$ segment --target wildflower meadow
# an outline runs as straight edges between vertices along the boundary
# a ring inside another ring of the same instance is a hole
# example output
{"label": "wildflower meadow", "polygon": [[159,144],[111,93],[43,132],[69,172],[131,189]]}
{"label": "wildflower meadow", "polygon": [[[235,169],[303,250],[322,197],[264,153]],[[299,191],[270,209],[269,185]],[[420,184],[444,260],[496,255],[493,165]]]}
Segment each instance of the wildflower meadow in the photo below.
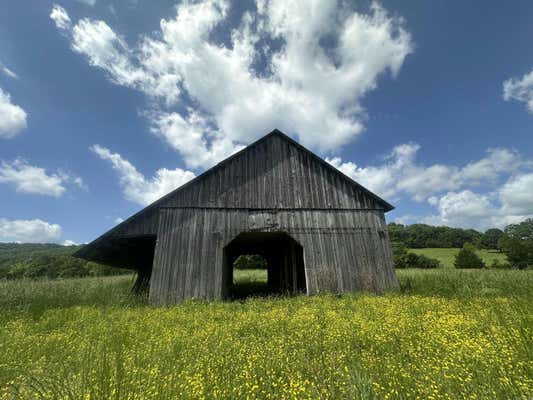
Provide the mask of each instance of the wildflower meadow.
{"label": "wildflower meadow", "polygon": [[441,269],[432,271],[399,271],[400,291],[379,296],[363,294],[254,298],[230,302],[189,301],[172,307],[150,307],[144,300],[130,296],[131,276],[74,279],[54,281],[7,281],[0,283],[0,399],[373,399],[530,399],[533,395],[533,271],[460,271]]}

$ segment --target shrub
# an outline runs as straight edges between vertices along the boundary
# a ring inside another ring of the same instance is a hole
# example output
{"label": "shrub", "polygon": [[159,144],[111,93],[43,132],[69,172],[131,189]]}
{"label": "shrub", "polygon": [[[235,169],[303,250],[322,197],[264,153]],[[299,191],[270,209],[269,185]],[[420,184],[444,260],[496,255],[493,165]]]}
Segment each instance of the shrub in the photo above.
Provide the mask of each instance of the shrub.
{"label": "shrub", "polygon": [[420,255],[413,253],[408,253],[408,257],[407,261],[408,265],[408,268],[416,268],[429,269],[438,268],[441,266],[439,260],[428,257],[424,255]]}
{"label": "shrub", "polygon": [[407,263],[406,262],[406,258],[408,253],[406,248],[404,244],[400,242],[393,242],[392,245],[394,264],[395,268],[403,269],[406,268]]}
{"label": "shrub", "polygon": [[440,263],[438,260],[430,258],[426,256],[408,252],[406,247],[400,243],[393,243],[393,251],[395,268],[403,269],[406,268],[416,268],[427,269],[436,268],[440,267]]}
{"label": "shrub", "polygon": [[465,243],[465,244],[455,257],[454,264],[455,268],[485,268],[485,264],[481,258],[476,254],[475,247],[469,243]]}
{"label": "shrub", "polygon": [[511,268],[511,264],[507,262],[503,262],[503,264],[500,260],[496,259],[493,259],[492,264],[491,262],[490,268],[497,269],[509,269]]}
{"label": "shrub", "polygon": [[516,268],[521,269],[519,270],[527,269],[528,267],[528,263],[524,261],[523,261],[516,263]]}
{"label": "shrub", "polygon": [[499,242],[499,246],[502,252],[505,253],[510,263],[514,266],[521,269],[523,269],[519,267],[524,264],[533,264],[533,239],[529,238],[524,239],[520,238],[513,237],[505,235],[501,238]]}

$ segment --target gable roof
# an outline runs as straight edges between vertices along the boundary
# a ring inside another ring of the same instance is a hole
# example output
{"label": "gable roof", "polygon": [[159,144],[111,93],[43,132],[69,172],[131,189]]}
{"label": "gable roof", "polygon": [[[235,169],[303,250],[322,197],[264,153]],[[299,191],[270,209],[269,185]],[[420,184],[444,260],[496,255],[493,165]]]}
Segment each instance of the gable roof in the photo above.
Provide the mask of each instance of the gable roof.
{"label": "gable roof", "polygon": [[165,195],[131,216],[102,235],[93,241],[87,246],[79,250],[75,255],[83,257],[86,248],[96,244],[106,237],[112,236],[114,232],[120,231],[123,227],[153,210],[156,209],[178,193],[194,185],[219,169],[222,168],[241,155],[273,137],[276,136],[288,142],[306,154],[319,163],[328,170],[332,171],[336,174],[381,205],[382,205],[385,212],[393,210],[393,206],[352,179],[311,151],[300,144],[278,129],[274,130],[248,146],[220,162],[188,182]]}
{"label": "gable roof", "polygon": [[170,192],[127,219],[116,227],[133,219],[137,216],[163,203],[169,198],[173,197],[177,193],[193,185],[204,178],[208,175],[227,164],[232,160],[237,158],[243,153],[259,145],[273,136],[278,136],[292,144],[302,151],[306,153],[321,164],[326,168],[333,171],[374,199],[380,204],[382,204],[386,212],[393,210],[394,206],[364,187],[320,157],[278,129],[275,129],[256,141],[218,163],[186,183]]}
{"label": "gable roof", "polygon": [[384,206],[385,211],[390,211],[394,209],[392,205],[380,197],[364,187],[323,159],[284,133],[277,129],[275,129],[256,141],[218,163],[201,174],[152,203],[136,214],[134,216],[165,201],[167,199],[184,189],[195,184],[195,183],[216,170],[224,166],[234,159],[239,157],[243,153],[259,145],[273,136],[277,136],[289,142],[305,153],[309,155],[328,169],[334,171],[345,179]]}

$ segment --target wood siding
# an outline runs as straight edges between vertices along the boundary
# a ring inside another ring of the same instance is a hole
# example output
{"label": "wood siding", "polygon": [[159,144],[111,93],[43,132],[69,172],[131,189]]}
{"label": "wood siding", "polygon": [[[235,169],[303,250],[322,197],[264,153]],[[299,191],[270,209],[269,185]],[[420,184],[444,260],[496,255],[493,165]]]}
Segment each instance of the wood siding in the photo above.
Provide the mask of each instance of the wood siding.
{"label": "wood siding", "polygon": [[[394,208],[279,131],[273,132],[142,210],[80,250],[76,255],[84,258],[135,269],[143,273],[145,283],[149,272],[149,263],[133,265],[131,248],[138,249],[136,240],[153,245],[155,237],[155,250],[150,281],[150,298],[157,303],[172,302],[191,297],[211,299],[224,297],[227,282],[225,247],[239,234],[245,232],[286,232],[303,247],[306,289],[309,294],[325,290],[337,292],[363,290],[378,292],[397,286],[390,243],[383,214]],[[289,259],[274,246],[267,254],[272,256],[271,260]]]}
{"label": "wood siding", "polygon": [[316,156],[278,135],[271,135],[268,139],[250,147],[236,156],[214,168],[189,185],[183,187],[109,232],[113,236],[156,234],[159,224],[159,207],[179,206],[235,208],[278,209],[306,208],[313,209],[371,209],[384,210],[384,205],[364,188],[353,183],[335,169],[318,160]]}
{"label": "wood siding", "polygon": [[155,303],[175,302],[187,298],[219,299],[224,296],[224,249],[240,232],[285,232],[303,246],[307,291],[310,295],[322,291],[345,292],[360,290],[380,292],[397,286],[389,237],[386,229],[383,211],[377,210],[273,210],[261,210],[189,207],[185,208],[161,208],[160,221],[150,288],[150,300]]}

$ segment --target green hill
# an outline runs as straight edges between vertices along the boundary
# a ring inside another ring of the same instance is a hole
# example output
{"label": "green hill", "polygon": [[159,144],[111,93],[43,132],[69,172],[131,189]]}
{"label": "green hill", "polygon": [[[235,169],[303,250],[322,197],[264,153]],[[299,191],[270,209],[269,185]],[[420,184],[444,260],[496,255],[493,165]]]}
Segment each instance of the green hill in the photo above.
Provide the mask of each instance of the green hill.
{"label": "green hill", "polygon": [[81,245],[77,246],[64,246],[56,244],[0,243],[0,279],[33,278],[57,278],[112,275],[120,274],[131,271],[122,270],[87,261],[72,257],[73,253],[82,247]]}

